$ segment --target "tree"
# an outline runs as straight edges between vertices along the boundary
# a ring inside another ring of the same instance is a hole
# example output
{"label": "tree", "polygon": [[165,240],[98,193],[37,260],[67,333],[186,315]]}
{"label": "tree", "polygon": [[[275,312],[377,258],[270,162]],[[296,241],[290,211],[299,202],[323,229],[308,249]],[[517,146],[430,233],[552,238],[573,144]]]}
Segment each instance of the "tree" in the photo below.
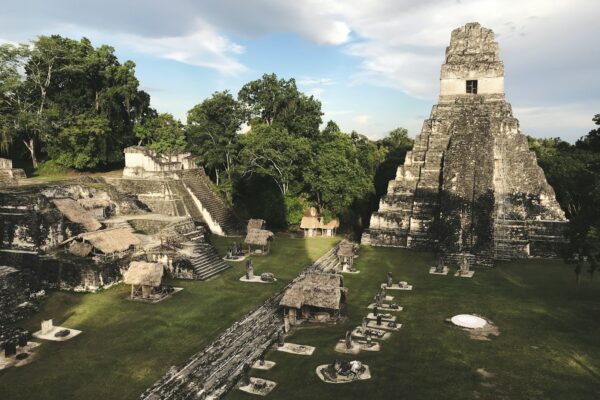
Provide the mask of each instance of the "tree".
{"label": "tree", "polygon": [[591,120],[599,127],[590,131],[586,136],[579,139],[576,143],[576,147],[582,149],[592,151],[597,153],[600,152],[600,114],[596,114]]}
{"label": "tree", "polygon": [[312,96],[309,97],[298,91],[294,79],[278,79],[275,74],[264,74],[262,78],[248,83],[242,87],[238,94],[238,99],[244,107],[246,114],[246,120],[249,125],[259,124],[274,125],[280,125],[289,131],[292,135],[313,138],[319,134],[319,126],[322,121],[321,103]]}
{"label": "tree", "polygon": [[304,163],[311,148],[307,139],[293,136],[284,128],[262,124],[253,126],[251,130],[240,138],[242,146],[241,157],[245,174],[257,174],[267,176],[273,179],[283,196],[288,195],[293,184],[299,180]]}
{"label": "tree", "polygon": [[[95,155],[97,160],[74,164],[79,165],[101,165],[122,159],[122,151],[124,147],[133,143],[133,126],[151,114],[149,94],[138,90],[139,83],[135,77],[135,64],[130,61],[120,64],[114,54],[114,49],[108,45],[95,48],[86,37],[78,41],[56,35],[41,36],[30,44],[17,46],[4,45],[0,51],[0,74],[2,78],[0,85],[0,108],[2,112],[0,119],[1,142],[5,151],[8,143],[19,141],[27,148],[34,167],[38,165],[38,158],[52,147],[53,157],[72,164],[78,154],[61,154],[61,143],[65,142],[65,132],[74,132],[81,128],[81,121],[86,120],[97,122],[101,120],[108,122],[109,130],[102,136],[104,152]],[[68,129],[70,124],[74,124],[72,131]],[[63,151],[73,151],[70,146]]]}
{"label": "tree", "polygon": [[159,153],[168,153],[174,151],[180,151],[186,148],[186,140],[183,125],[169,113],[162,113],[154,117],[148,118],[141,124],[135,126],[135,135],[139,140],[138,145],[145,145]]}
{"label": "tree", "polygon": [[107,159],[109,150],[106,139],[111,133],[110,125],[108,120],[105,116],[92,113],[75,115],[70,122],[60,130],[57,136],[48,147],[48,155],[58,163],[65,166],[80,169],[90,169],[98,167],[103,161]]}
{"label": "tree", "polygon": [[340,132],[334,133],[332,140],[322,144],[315,150],[304,175],[304,181],[312,200],[323,214],[331,216],[343,213],[354,201],[363,197],[372,191],[372,177],[361,162],[358,151],[350,137]]}
{"label": "tree", "polygon": [[217,185],[219,185],[220,170],[224,170],[230,183],[236,156],[239,151],[239,139],[238,135],[243,119],[243,114],[239,104],[228,91],[214,93],[211,98],[205,100],[188,111],[186,128],[189,146],[193,153],[198,155],[203,165],[210,170],[214,171]]}

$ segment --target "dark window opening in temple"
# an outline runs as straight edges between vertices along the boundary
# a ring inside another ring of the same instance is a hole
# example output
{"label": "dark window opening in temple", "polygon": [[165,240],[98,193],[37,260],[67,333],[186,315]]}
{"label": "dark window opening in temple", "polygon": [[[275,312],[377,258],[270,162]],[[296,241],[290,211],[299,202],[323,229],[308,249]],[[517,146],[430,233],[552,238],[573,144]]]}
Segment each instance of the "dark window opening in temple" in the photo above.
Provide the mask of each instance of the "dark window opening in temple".
{"label": "dark window opening in temple", "polygon": [[467,80],[466,83],[466,92],[469,94],[477,94],[478,82],[477,80]]}

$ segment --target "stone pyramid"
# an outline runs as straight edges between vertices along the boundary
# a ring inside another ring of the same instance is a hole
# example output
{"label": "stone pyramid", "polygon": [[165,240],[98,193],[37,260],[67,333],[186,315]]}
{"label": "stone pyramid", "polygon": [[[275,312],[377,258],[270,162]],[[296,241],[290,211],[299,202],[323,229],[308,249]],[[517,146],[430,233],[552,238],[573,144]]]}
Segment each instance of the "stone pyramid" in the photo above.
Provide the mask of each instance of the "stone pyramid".
{"label": "stone pyramid", "polygon": [[555,198],[554,189],[547,183],[543,170],[539,167],[534,153],[529,150],[526,137],[520,133],[518,120],[513,117],[511,106],[504,98],[504,67],[499,57],[499,48],[492,31],[473,22],[453,31],[441,71],[439,104],[433,106],[430,118],[425,121],[412,150],[407,153],[404,164],[397,169],[396,178],[389,182],[387,193],[380,200],[379,210],[372,214],[369,229],[363,236],[363,243],[379,246],[438,249],[449,264],[457,264],[465,257],[471,265],[492,265],[494,259],[554,256],[559,244],[565,242],[564,231],[568,222]]}

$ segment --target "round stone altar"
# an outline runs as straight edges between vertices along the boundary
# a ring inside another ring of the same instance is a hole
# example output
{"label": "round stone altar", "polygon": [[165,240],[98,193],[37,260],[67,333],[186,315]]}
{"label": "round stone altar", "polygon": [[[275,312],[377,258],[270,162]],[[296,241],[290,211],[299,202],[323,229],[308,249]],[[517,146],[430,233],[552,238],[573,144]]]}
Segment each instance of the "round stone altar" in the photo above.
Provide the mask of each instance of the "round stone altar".
{"label": "round stone altar", "polygon": [[452,317],[451,322],[456,325],[466,328],[473,329],[483,328],[487,324],[486,320],[480,317],[474,315],[464,314],[460,314]]}

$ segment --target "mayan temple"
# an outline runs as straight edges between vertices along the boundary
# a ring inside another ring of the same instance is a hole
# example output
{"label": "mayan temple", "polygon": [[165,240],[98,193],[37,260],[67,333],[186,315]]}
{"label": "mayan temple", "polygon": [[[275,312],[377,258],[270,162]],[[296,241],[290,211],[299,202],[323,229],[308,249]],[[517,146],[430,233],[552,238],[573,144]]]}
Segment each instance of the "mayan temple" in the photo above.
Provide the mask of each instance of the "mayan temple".
{"label": "mayan temple", "polygon": [[397,169],[396,178],[389,182],[387,194],[381,198],[378,211],[372,214],[369,229],[363,236],[363,243],[379,246],[438,249],[452,265],[465,258],[473,265],[492,265],[494,260],[555,255],[559,244],[563,242],[567,221],[542,170],[538,165],[535,154],[529,150],[526,137],[520,133],[518,120],[513,117],[511,106],[504,98],[504,66],[499,57],[499,47],[493,32],[474,22],[453,30],[441,71],[439,99],[415,140],[413,150],[407,153],[404,164]]}

